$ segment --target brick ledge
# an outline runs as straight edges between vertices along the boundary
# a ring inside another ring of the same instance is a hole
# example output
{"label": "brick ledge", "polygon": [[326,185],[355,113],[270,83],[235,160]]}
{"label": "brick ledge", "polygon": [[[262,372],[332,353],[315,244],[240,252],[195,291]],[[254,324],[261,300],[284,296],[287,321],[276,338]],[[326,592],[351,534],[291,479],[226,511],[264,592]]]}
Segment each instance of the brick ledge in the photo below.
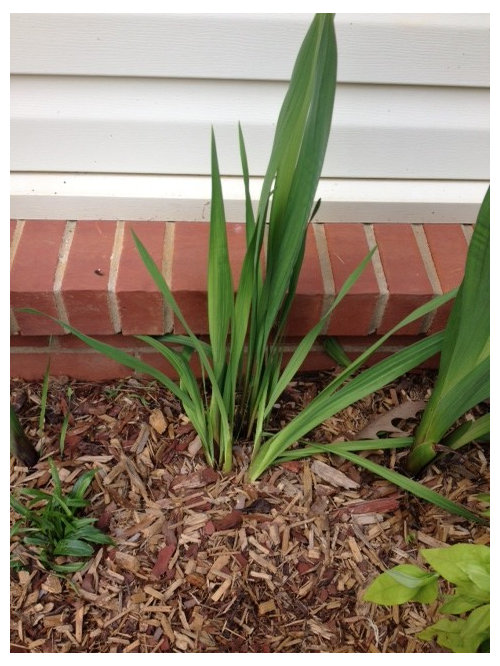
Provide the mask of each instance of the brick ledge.
{"label": "brick ledge", "polygon": [[[196,222],[151,222],[36,220],[11,220],[11,256],[12,356],[11,375],[32,379],[43,376],[47,355],[61,359],[52,365],[53,373],[91,379],[130,375],[130,370],[116,367],[86,350],[68,346],[69,337],[55,322],[17,311],[24,307],[34,307],[66,321],[87,333],[128,345],[134,353],[142,353],[133,335],[140,334],[156,335],[180,329],[143,265],[133,244],[130,228],[135,230],[162,270],[184,315],[196,334],[207,334],[206,305],[206,280],[208,224]],[[368,336],[381,335],[417,306],[459,284],[462,278],[472,226],[453,224],[375,224],[332,223],[309,225],[305,259],[287,331],[291,343],[311,328],[331,302],[337,289],[375,243],[378,248],[369,266],[328,322],[324,333],[343,337],[345,345],[356,338],[358,347],[368,343]],[[444,328],[451,305],[448,304],[432,315],[401,330],[400,342]],[[228,233],[233,279],[237,280],[245,249],[244,224],[229,223]],[[326,358],[317,348],[308,361],[307,369],[325,368]],[[50,348],[46,336],[53,335]]]}

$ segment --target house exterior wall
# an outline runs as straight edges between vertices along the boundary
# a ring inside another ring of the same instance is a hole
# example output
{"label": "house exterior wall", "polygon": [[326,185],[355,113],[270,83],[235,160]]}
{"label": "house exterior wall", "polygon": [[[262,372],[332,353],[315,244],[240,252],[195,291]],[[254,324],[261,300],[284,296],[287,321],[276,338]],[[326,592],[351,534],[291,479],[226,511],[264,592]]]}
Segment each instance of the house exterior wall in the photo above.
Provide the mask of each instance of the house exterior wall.
{"label": "house exterior wall", "polygon": [[[22,311],[33,307],[171,373],[160,355],[133,336],[183,331],[139,259],[129,231],[133,228],[154,257],[194,333],[206,336],[206,265],[210,203],[210,125],[214,125],[220,161],[233,274],[237,277],[244,248],[244,192],[238,156],[237,122],[241,122],[247,143],[252,195],[257,199],[270,150],[277,116],[297,52],[313,15],[303,14],[12,14],[11,92],[11,375],[28,379],[41,379],[50,360],[51,374],[91,380],[123,377],[131,371],[93,352],[53,320]],[[337,336],[352,358],[419,305],[460,285],[474,221],[489,180],[489,16],[484,14],[338,14],[335,21],[339,55],[338,82],[332,132],[318,193],[323,202],[308,231],[304,262],[286,333],[285,358],[327,309],[346,278],[371,248],[378,246],[367,269],[326,324],[323,333]],[[391,337],[381,352],[383,356],[445,326],[451,303]],[[304,363],[304,371],[333,367],[319,343]]]}
{"label": "house exterior wall", "polygon": [[[309,14],[12,14],[11,95],[12,218],[20,219],[110,219],[206,220],[208,215],[210,126],[215,127],[229,220],[239,222],[244,219],[236,123],[241,122],[247,143],[253,193],[258,197],[259,179],[265,171],[277,116],[299,45],[313,16]],[[339,55],[338,82],[332,132],[318,194],[324,200],[316,222],[473,222],[489,178],[489,16],[485,14],[338,14],[335,19]]]}

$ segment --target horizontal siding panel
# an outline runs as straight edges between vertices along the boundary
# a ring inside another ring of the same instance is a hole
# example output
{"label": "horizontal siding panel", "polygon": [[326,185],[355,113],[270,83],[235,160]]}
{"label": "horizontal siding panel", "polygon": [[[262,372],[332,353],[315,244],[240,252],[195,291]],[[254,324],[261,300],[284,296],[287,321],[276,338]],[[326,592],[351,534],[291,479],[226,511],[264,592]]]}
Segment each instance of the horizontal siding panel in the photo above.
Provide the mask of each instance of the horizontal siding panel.
{"label": "horizontal siding panel", "polygon": [[[276,82],[203,81],[121,78],[19,76],[12,79],[12,171],[30,171],[207,174],[210,168],[209,153],[210,125],[215,126],[222,172],[230,176],[241,172],[237,141],[237,122],[241,120],[247,141],[251,173],[258,176],[264,173],[271,146],[277,114],[286,90],[286,83]],[[378,86],[339,84],[337,93],[331,141],[322,175],[332,178],[489,179],[489,90],[477,88],[444,88],[401,86]]]}
{"label": "horizontal siding panel", "polygon": [[[313,14],[231,13],[205,14],[52,14],[11,14],[11,71],[16,74],[119,76],[265,80],[288,80],[300,44]],[[489,83],[489,14],[382,13],[376,14],[337,14],[336,29],[339,46],[339,80],[344,82],[487,87]]]}
{"label": "horizontal siding panel", "polygon": [[[211,183],[209,176],[163,176],[145,175],[16,173],[11,176],[11,219],[86,219],[171,220],[208,221],[210,212]],[[482,200],[488,186],[488,182],[321,179],[317,194],[322,200],[322,204],[314,220],[325,223],[345,222],[438,223],[474,224]],[[245,218],[244,188],[241,178],[224,177],[222,182],[227,220],[241,223]],[[259,197],[262,179],[251,178],[250,191],[255,206]]]}

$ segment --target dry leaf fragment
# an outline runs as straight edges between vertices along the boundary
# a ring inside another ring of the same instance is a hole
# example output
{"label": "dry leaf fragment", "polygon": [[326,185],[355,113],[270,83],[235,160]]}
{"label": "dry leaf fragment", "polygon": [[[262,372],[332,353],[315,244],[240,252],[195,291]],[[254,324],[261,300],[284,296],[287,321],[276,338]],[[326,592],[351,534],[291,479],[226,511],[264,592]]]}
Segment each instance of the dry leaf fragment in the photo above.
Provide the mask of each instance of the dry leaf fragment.
{"label": "dry leaf fragment", "polygon": [[163,434],[167,428],[167,423],[163,414],[160,409],[156,408],[151,413],[149,417],[149,422],[153,429],[160,434]]}
{"label": "dry leaf fragment", "polygon": [[151,572],[152,576],[160,577],[168,568],[169,563],[176,549],[176,545],[170,544],[162,548],[159,553],[155,564]]}
{"label": "dry leaf fragment", "polygon": [[359,487],[358,483],[354,481],[342,472],[320,461],[315,460],[311,464],[311,471],[329,484],[347,489],[354,489]]}
{"label": "dry leaf fragment", "polygon": [[401,404],[377,416],[354,437],[357,439],[377,439],[380,432],[390,433],[393,435],[406,436],[409,434],[393,425],[393,421],[397,419],[404,419],[415,418],[418,413],[424,409],[426,405],[426,401],[415,401],[407,400]]}

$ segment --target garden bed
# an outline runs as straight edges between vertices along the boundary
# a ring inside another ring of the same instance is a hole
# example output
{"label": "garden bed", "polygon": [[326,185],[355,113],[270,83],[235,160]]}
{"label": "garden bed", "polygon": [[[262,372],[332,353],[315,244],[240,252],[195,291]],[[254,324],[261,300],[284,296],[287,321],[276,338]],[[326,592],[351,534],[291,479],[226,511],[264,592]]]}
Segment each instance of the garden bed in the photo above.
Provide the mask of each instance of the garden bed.
{"label": "garden bed", "polygon": [[[457,543],[489,543],[489,528],[449,514],[406,493],[346,461],[326,455],[272,467],[253,485],[245,481],[249,450],[243,441],[235,449],[235,471],[228,476],[207,467],[198,440],[178,401],[154,383],[136,378],[103,383],[50,380],[40,462],[30,471],[11,458],[11,486],[52,489],[47,457],[54,457],[64,488],[69,488],[84,470],[99,469],[87,497],[92,502],[87,511],[117,544],[98,549],[83,570],[64,579],[44,570],[19,541],[12,542],[10,557],[25,566],[11,573],[11,652],[134,652],[138,653],[265,652],[439,652],[443,649],[415,638],[417,633],[436,619],[437,602],[428,606],[412,603],[389,609],[362,601],[363,592],[376,575],[395,564],[418,562],[418,549]],[[316,442],[331,442],[354,435],[392,408],[427,398],[434,376],[423,372],[406,376],[324,423],[311,434]],[[473,496],[489,490],[488,448],[475,444],[435,461],[420,480],[443,495],[477,512],[481,509]],[[310,400],[329,378],[329,373],[301,377],[289,387],[274,410],[274,425],[277,429]],[[11,390],[13,403],[28,434],[36,442],[42,385],[13,380]],[[405,452],[370,454],[373,459],[401,472]],[[396,425],[404,432],[412,432],[415,422],[411,407]],[[69,425],[60,454],[61,424],[69,411]],[[386,419],[375,427],[391,428]]]}

